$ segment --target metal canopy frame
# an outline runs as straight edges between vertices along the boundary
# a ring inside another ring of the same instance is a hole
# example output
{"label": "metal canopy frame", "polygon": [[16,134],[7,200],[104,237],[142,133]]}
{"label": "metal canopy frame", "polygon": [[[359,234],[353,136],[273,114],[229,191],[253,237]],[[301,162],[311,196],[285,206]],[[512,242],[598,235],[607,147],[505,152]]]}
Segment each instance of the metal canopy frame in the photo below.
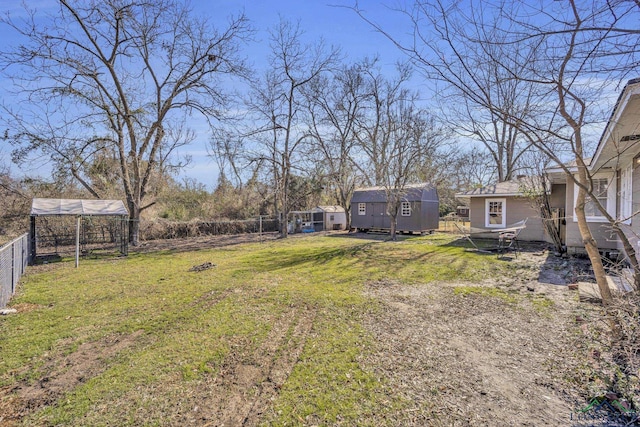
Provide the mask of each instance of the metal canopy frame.
{"label": "metal canopy frame", "polygon": [[[31,246],[30,261],[32,264],[35,260],[37,248],[36,239],[36,218],[47,216],[76,216],[75,253],[75,263],[76,269],[79,265],[80,245],[80,239],[82,219],[86,217],[101,216],[110,216],[124,218],[128,217],[129,213],[124,204],[121,200],[98,200],[76,199],[61,199],[33,198],[32,207],[30,217],[30,236]],[[126,255],[127,251],[126,242],[124,238],[124,247],[120,248],[121,253]]]}

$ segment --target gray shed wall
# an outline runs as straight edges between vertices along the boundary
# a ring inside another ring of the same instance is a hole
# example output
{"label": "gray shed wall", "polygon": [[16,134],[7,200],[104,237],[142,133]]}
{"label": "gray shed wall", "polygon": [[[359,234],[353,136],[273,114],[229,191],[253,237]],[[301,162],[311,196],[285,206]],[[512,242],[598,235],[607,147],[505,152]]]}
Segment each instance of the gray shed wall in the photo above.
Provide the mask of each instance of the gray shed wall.
{"label": "gray shed wall", "polygon": [[[439,203],[435,189],[422,189],[408,192],[406,199],[410,202],[412,211],[410,216],[402,216],[399,211],[397,219],[397,231],[418,232],[436,230],[439,225]],[[381,201],[381,190],[357,190],[354,194],[351,203],[351,227],[362,229],[390,229],[391,223],[390,217],[386,211],[386,202]],[[366,215],[359,215],[359,203],[366,203]]]}

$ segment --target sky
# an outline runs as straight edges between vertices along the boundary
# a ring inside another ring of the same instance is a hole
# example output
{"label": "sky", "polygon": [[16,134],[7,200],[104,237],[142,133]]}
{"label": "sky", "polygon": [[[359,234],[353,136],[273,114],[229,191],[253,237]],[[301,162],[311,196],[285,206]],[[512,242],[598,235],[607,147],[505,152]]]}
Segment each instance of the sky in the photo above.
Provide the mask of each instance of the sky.
{"label": "sky", "polygon": [[[218,1],[196,0],[192,2],[194,9],[213,18],[225,17],[243,10],[256,30],[256,42],[246,48],[246,53],[250,63],[257,69],[266,67],[266,58],[269,53],[268,30],[278,23],[280,17],[295,22],[299,22],[307,42],[313,42],[323,38],[327,44],[340,47],[347,61],[356,61],[365,57],[379,56],[382,67],[392,69],[397,61],[406,59],[396,46],[383,35],[377,32],[352,10],[343,6],[353,6],[354,0],[250,0],[242,1],[234,0]],[[197,141],[190,146],[187,154],[192,154],[194,161],[182,174],[196,179],[211,189],[217,182],[217,167],[206,151],[208,137],[206,141]],[[398,15],[391,12],[387,3],[373,0],[359,1],[360,6],[372,20],[395,32],[401,30],[402,21]],[[198,134],[208,135],[206,131]]]}
{"label": "sky", "polygon": [[[403,59],[403,55],[391,42],[365,22],[352,10],[342,6],[352,6],[356,0],[192,0],[191,4],[195,12],[209,17],[214,24],[219,23],[222,27],[229,16],[244,11],[256,31],[255,42],[245,47],[245,53],[250,63],[258,69],[266,67],[266,58],[268,54],[268,30],[278,23],[280,17],[295,22],[299,22],[305,33],[305,41],[312,42],[323,38],[327,44],[340,47],[347,61],[355,61],[365,57],[379,56],[381,67],[391,69],[396,62]],[[204,184],[209,190],[214,188],[218,175],[216,163],[208,156],[207,148],[209,137],[208,129],[201,121],[195,120],[192,125],[199,137],[179,154],[191,156],[192,162],[180,175],[179,179],[186,177],[192,178]],[[359,5],[373,21],[397,34],[402,31],[402,22],[399,15],[390,10],[388,4],[396,4],[396,0],[385,2],[373,0],[360,0]],[[22,0],[1,0],[0,12],[20,13]],[[57,7],[55,0],[26,0],[27,5],[40,11]],[[12,165],[11,172],[17,174],[33,174],[37,171],[46,174],[47,168],[35,163],[20,170]],[[0,39],[4,43],[11,42],[15,37],[8,27],[0,24]],[[3,146],[0,150],[0,161],[8,158],[9,147]],[[0,95],[6,103],[6,96],[2,96],[2,88],[0,83]]]}
{"label": "sky", "polygon": [[[397,47],[349,8],[357,2],[367,17],[396,37],[404,37],[410,29],[400,14],[391,9],[396,5],[412,2],[408,0],[190,0],[196,14],[209,17],[215,26],[224,27],[229,16],[244,12],[255,30],[254,42],[244,48],[244,53],[249,61],[257,70],[266,69],[266,59],[269,53],[268,30],[276,25],[281,17],[289,21],[298,22],[305,32],[305,42],[313,42],[323,38],[328,45],[340,46],[346,62],[354,62],[365,57],[378,56],[380,67],[391,72],[396,62],[406,59]],[[197,139],[177,154],[189,156],[193,161],[178,175],[178,180],[187,177],[202,183],[211,191],[215,186],[218,176],[217,165],[206,150],[210,140],[210,132],[203,119],[193,119],[188,126],[196,131]],[[0,12],[20,13],[23,1],[30,7],[43,11],[58,7],[56,0],[0,0]],[[11,166],[11,173],[18,176],[40,174],[44,179],[50,170],[40,163],[33,163],[20,170],[15,166]],[[412,80],[413,89],[421,92],[423,101],[429,105],[431,94],[427,87],[428,81],[417,74]],[[0,43],[9,44],[14,40],[14,35],[6,25],[0,25]],[[0,162],[0,166],[8,160],[10,150],[5,141],[0,140]],[[7,104],[12,100],[2,91],[8,83],[0,78],[0,99]],[[618,94],[617,88],[607,100],[599,99],[602,104],[613,104]],[[594,134],[599,135],[600,129]]]}

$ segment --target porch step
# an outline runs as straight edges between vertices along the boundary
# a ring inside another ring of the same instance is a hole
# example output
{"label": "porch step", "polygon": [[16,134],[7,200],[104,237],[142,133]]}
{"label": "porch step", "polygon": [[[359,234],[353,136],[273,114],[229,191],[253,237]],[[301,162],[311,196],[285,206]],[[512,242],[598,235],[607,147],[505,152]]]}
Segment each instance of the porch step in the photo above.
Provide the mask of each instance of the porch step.
{"label": "porch step", "polygon": [[[616,276],[608,275],[606,276],[609,288],[613,294],[621,294],[632,291],[632,285],[633,277],[631,269],[624,269],[621,274]],[[579,282],[578,287],[580,301],[587,302],[601,302],[601,298],[599,289],[597,283]]]}

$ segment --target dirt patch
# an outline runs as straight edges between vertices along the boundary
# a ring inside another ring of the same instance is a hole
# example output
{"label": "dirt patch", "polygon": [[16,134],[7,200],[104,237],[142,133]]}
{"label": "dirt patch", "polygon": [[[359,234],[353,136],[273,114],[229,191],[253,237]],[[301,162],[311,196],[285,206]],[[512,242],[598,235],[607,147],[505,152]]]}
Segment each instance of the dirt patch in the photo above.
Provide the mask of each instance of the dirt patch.
{"label": "dirt patch", "polygon": [[19,303],[17,304],[13,304],[10,306],[18,312],[16,313],[28,313],[37,309],[41,308],[41,305],[37,304],[29,303]]}
{"label": "dirt patch", "polygon": [[290,311],[270,319],[271,328],[267,336],[255,347],[246,339],[236,338],[229,342],[230,350],[222,364],[210,373],[203,374],[199,379],[186,383],[179,379],[156,385],[146,392],[153,401],[153,406],[143,406],[136,412],[134,423],[141,423],[156,416],[159,410],[164,414],[163,425],[172,426],[192,425],[197,426],[256,426],[261,424],[265,413],[271,409],[271,404],[276,398],[298,361],[314,322],[316,312],[314,308],[300,307],[292,307]]}
{"label": "dirt patch", "polygon": [[302,352],[305,339],[311,328],[316,313],[304,309],[285,314],[274,320],[270,334],[253,353],[244,355],[235,353],[230,356],[216,377],[208,380],[204,385],[206,388],[205,395],[209,397],[195,404],[198,408],[183,422],[210,425],[240,425],[249,426],[258,425],[262,415],[267,408],[273,397],[277,395],[282,384],[286,381]]}
{"label": "dirt patch", "polygon": [[[566,286],[548,285],[537,280],[543,264],[565,262],[529,254],[520,255],[516,262],[535,267],[521,272],[517,278],[483,283],[433,284],[409,286],[389,282],[369,284],[368,293],[379,300],[384,308],[365,319],[366,328],[378,339],[378,353],[363,356],[362,363],[387,380],[404,403],[403,409],[392,415],[393,422],[399,425],[569,425],[578,395],[567,384],[565,374],[575,369],[575,311],[579,304],[575,295]],[[454,290],[477,285],[500,290],[496,293],[462,293]]]}
{"label": "dirt patch", "polygon": [[[128,335],[111,335],[94,342],[81,343],[77,349],[65,356],[59,355],[51,356],[41,369],[43,375],[35,382],[23,382],[17,386],[9,387],[0,390],[0,426],[11,426],[29,414],[35,412],[43,407],[54,403],[65,393],[72,390],[80,384],[102,372],[106,366],[103,361],[116,355],[121,351],[133,345],[142,333],[142,330]],[[72,346],[73,342],[69,339],[68,346]]]}

